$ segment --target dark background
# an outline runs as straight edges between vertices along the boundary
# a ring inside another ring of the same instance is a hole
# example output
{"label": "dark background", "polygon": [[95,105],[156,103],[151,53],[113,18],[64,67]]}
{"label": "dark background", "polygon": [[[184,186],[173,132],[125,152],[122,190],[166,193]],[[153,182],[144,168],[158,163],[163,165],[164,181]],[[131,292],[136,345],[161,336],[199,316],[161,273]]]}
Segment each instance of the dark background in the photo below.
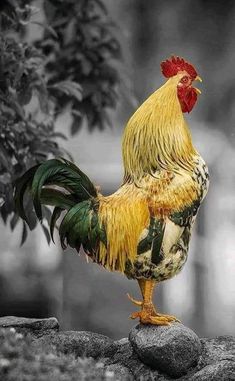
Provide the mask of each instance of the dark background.
{"label": "dark background", "polygon": [[[107,194],[118,188],[122,178],[121,147],[121,135],[126,122],[136,107],[152,92],[164,83],[159,66],[161,61],[172,54],[179,55],[192,62],[203,80],[201,87],[202,93],[196,107],[190,115],[186,115],[197,148],[209,165],[211,180],[209,193],[201,209],[194,232],[187,264],[178,277],[157,286],[155,298],[156,304],[164,312],[175,314],[187,325],[203,336],[211,336],[221,334],[234,334],[235,302],[235,164],[234,110],[235,94],[234,78],[235,1],[222,2],[195,0],[161,1],[123,0],[115,1],[105,0],[110,15],[117,24],[116,33],[121,43],[123,52],[122,74],[124,85],[122,85],[119,106],[111,115],[113,127],[104,131],[95,131],[90,134],[85,127],[74,137],[64,143],[84,172]],[[87,264],[85,258],[69,250],[62,253],[58,243],[49,247],[40,229],[32,232],[25,245],[20,248],[20,229],[13,232],[2,224],[0,228],[0,314],[40,317],[57,316],[63,328],[95,331],[116,338],[126,336],[135,322],[129,320],[128,315],[136,309],[127,299],[126,292],[139,296],[136,281],[130,281],[118,273],[109,273],[93,264]],[[71,116],[66,112],[58,121],[57,130],[65,133]],[[41,32],[37,25],[30,29],[30,38]]]}

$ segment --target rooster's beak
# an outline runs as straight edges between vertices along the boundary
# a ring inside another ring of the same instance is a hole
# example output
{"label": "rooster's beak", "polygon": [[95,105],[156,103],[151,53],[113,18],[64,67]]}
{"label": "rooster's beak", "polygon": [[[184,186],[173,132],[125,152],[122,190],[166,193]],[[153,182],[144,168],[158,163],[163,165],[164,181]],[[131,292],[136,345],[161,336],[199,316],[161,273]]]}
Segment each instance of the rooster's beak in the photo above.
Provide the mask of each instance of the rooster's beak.
{"label": "rooster's beak", "polygon": [[196,81],[202,82],[202,80],[200,76],[198,76],[195,78],[195,82]]}
{"label": "rooster's beak", "polygon": [[[197,76],[194,81],[197,81],[202,82],[202,80],[200,76]],[[199,88],[193,88],[196,90],[197,94],[201,95],[199,94],[201,94],[201,90],[197,89]]]}

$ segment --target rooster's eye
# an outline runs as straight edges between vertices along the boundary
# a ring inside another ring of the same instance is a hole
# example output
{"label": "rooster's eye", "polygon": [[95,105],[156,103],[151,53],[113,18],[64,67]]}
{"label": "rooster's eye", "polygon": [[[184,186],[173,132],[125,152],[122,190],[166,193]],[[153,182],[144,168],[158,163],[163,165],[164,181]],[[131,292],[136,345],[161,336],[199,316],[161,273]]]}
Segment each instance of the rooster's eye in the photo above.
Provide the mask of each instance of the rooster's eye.
{"label": "rooster's eye", "polygon": [[186,76],[182,78],[181,81],[183,83],[187,83],[189,78]]}

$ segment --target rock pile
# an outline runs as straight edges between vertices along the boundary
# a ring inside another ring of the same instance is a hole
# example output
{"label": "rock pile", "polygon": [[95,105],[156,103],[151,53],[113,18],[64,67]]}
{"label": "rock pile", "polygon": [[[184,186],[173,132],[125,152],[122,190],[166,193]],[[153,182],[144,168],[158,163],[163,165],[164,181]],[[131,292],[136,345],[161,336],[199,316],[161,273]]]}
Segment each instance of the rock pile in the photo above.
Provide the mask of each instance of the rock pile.
{"label": "rock pile", "polygon": [[90,332],[60,331],[58,322],[55,318],[45,319],[31,319],[12,317],[0,318],[0,327],[5,328],[13,327],[17,332],[25,334],[30,333],[35,344],[42,343],[50,346],[64,354],[73,354],[80,357],[92,357],[102,363],[107,371],[115,375],[115,380],[125,381],[138,380],[151,380],[168,381],[174,379],[182,381],[230,381],[235,380],[235,338],[226,336],[213,339],[199,339],[193,331],[181,324],[177,323],[164,327],[138,325],[131,330],[129,338],[114,341],[105,336]]}

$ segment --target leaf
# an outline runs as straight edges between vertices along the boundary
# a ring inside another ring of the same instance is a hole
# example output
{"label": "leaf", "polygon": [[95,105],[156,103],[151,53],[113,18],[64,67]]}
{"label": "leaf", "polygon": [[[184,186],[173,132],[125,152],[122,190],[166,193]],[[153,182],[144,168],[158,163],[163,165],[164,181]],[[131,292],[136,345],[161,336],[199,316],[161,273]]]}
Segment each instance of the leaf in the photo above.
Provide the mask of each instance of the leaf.
{"label": "leaf", "polygon": [[73,161],[73,158],[69,151],[65,149],[63,149],[64,154],[71,160],[69,161]]}
{"label": "leaf", "polygon": [[8,152],[7,151],[1,143],[0,144],[0,164],[10,172],[14,171],[13,170],[11,159],[9,156]]}
{"label": "leaf", "polygon": [[39,101],[40,107],[43,113],[48,114],[49,112],[49,100],[47,88],[46,84],[42,78],[41,79],[37,84],[34,84],[34,88],[37,92],[38,99]]}
{"label": "leaf", "polygon": [[3,220],[4,224],[6,224],[7,220],[8,213],[8,209],[5,201],[1,206],[0,210],[1,216]]}
{"label": "leaf", "polygon": [[30,23],[40,26],[48,32],[55,38],[58,39],[58,35],[55,30],[55,29],[51,27],[51,26],[46,23],[42,23],[37,21],[33,21]]}
{"label": "leaf", "polygon": [[59,132],[53,132],[51,136],[53,137],[60,138],[64,140],[68,140],[67,135],[66,137],[63,133]]}
{"label": "leaf", "polygon": [[101,0],[95,0],[95,2],[100,8],[107,17],[108,13],[108,12],[106,7]]}
{"label": "leaf", "polygon": [[82,127],[83,123],[83,117],[81,116],[77,116],[75,117],[74,117],[71,127],[71,135],[73,136],[78,132],[79,132]]}
{"label": "leaf", "polygon": [[10,183],[11,181],[11,174],[6,172],[2,175],[0,175],[0,183],[6,185]]}
{"label": "leaf", "polygon": [[44,1],[43,4],[44,10],[47,18],[50,22],[53,19],[56,14],[56,6],[52,4],[52,1],[48,0],[46,1]]}
{"label": "leaf", "polygon": [[9,104],[10,102],[11,106],[16,113],[20,119],[24,120],[25,118],[25,113],[23,107],[22,108],[20,104],[19,104],[17,100],[11,99],[10,98]]}
{"label": "leaf", "polygon": [[[17,101],[21,104],[19,105],[26,105],[31,101],[33,88],[32,85],[30,76],[28,76],[25,74],[23,72],[18,85],[17,97]],[[23,66],[23,70],[25,69]]]}
{"label": "leaf", "polygon": [[11,231],[12,229],[13,231],[16,225],[19,220],[19,218],[18,214],[14,213],[14,214],[10,222]]}
{"label": "leaf", "polygon": [[23,220],[24,219],[27,223],[27,219],[24,208],[24,195],[26,190],[31,184],[35,173],[39,165],[36,165],[28,170],[23,176],[16,181],[15,190],[14,200],[15,202],[15,208],[17,212]]}
{"label": "leaf", "polygon": [[18,102],[22,105],[24,106],[25,105],[29,104],[31,100],[32,96],[32,89],[29,85],[28,87],[23,89],[23,87],[20,91],[18,95]]}
{"label": "leaf", "polygon": [[52,85],[48,86],[49,89],[55,89],[69,96],[73,97],[79,101],[83,100],[82,99],[82,87],[77,83],[73,81],[67,80],[66,81],[62,81]]}

